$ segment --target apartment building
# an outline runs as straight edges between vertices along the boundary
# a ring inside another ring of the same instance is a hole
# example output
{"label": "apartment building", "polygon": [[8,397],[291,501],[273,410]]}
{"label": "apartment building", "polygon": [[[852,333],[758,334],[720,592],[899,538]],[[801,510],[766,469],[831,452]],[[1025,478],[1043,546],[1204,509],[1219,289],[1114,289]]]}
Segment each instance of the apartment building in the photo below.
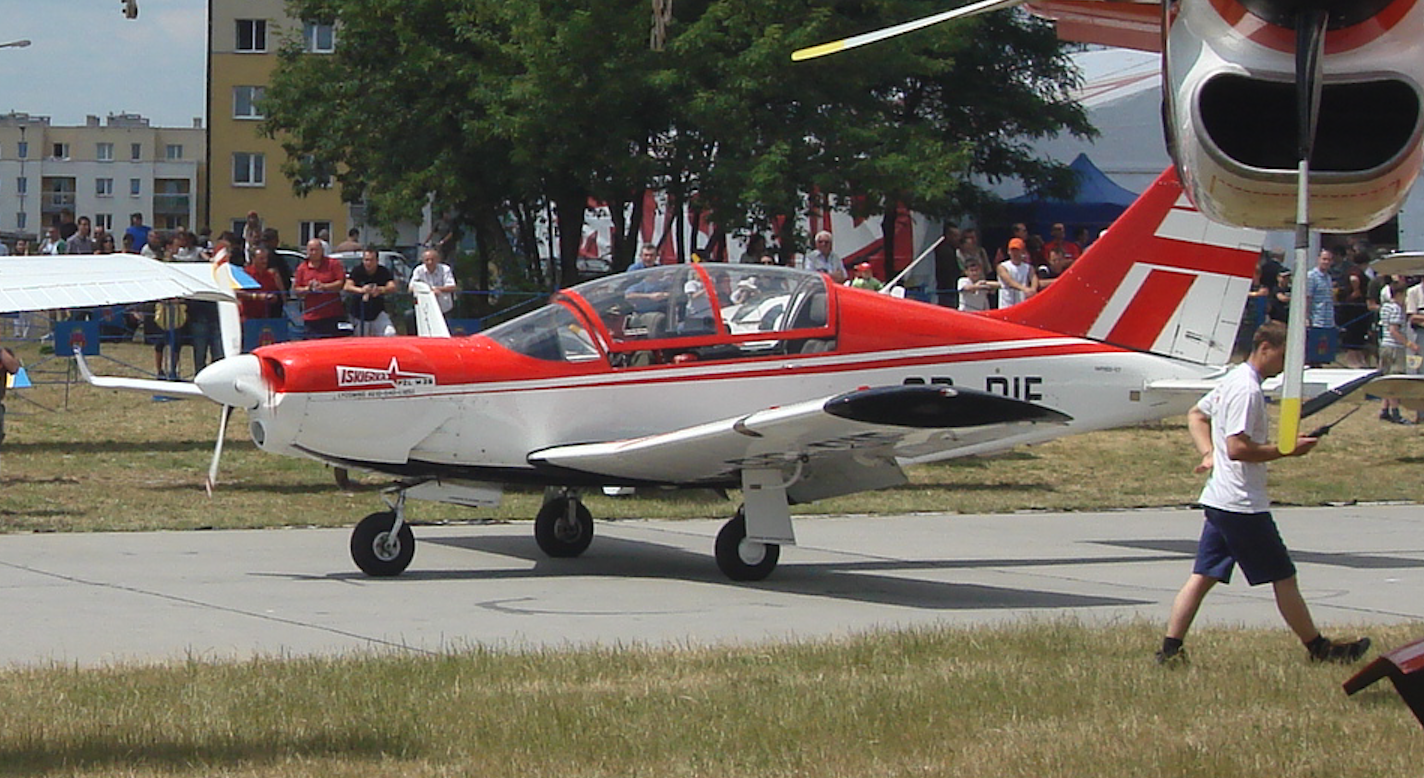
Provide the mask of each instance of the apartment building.
{"label": "apartment building", "polygon": [[55,126],[48,117],[14,112],[0,115],[0,234],[36,236],[47,226],[58,224],[63,212],[91,218],[96,225],[123,230],[133,212],[142,214],[146,222],[162,229],[199,228],[207,222],[198,197],[205,183],[206,134],[199,119],[192,128],[153,128],[147,118],[134,114],[110,114],[104,119],[90,115],[83,126]]}
{"label": "apartment building", "polygon": [[210,0],[208,117],[209,133],[209,211],[214,232],[230,229],[240,233],[249,211],[257,211],[265,228],[276,228],[281,244],[298,246],[325,229],[338,243],[352,226],[358,226],[360,214],[342,203],[336,185],[298,197],[280,168],[286,156],[278,140],[261,137],[258,131],[262,119],[261,100],[283,40],[300,35],[308,52],[317,55],[334,52],[336,32],[332,24],[305,23],[286,16],[284,0]]}

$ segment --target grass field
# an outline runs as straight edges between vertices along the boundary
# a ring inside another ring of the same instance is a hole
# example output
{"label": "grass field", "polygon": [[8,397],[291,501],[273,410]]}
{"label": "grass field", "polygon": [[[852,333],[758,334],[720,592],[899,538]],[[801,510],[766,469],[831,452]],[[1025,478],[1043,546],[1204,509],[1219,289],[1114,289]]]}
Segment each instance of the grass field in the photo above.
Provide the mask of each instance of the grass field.
{"label": "grass field", "polygon": [[[833,641],[726,649],[637,649],[509,654],[475,651],[439,658],[399,656],[199,663],[83,670],[55,668],[0,671],[0,775],[129,776],[728,776],[960,776],[965,778],[1171,776],[1182,778],[1417,776],[1424,754],[1419,726],[1385,684],[1348,699],[1338,686],[1349,670],[1305,662],[1303,651],[1277,631],[1203,630],[1194,637],[1195,664],[1179,669],[1158,668],[1141,650],[1156,637],[1155,624],[1088,627],[1072,622],[1041,622],[970,629],[935,629],[873,634]],[[1385,642],[1401,642],[1412,630],[1395,626],[1375,632]]]}
{"label": "grass field", "polygon": [[[840,640],[724,648],[635,647],[571,652],[506,653],[477,649],[441,657],[381,655],[77,668],[59,666],[0,669],[0,776],[1102,776],[1400,776],[1417,774],[1424,759],[1420,727],[1386,683],[1350,699],[1339,688],[1352,669],[1310,664],[1285,630],[1205,629],[1192,634],[1193,665],[1168,671],[1149,661],[1161,624],[1097,626],[1051,621],[878,633]],[[148,397],[60,383],[65,365],[22,351],[40,386],[8,397],[10,436],[0,453],[0,527],[9,532],[129,530],[349,524],[381,506],[374,485],[343,492],[321,465],[261,454],[246,439],[242,414],[234,416],[220,489],[210,500],[201,489],[217,419],[217,407],[198,401],[154,402]],[[855,512],[1074,510],[1187,504],[1201,487],[1182,419],[1135,428],[1083,435],[994,457],[915,468],[910,486],[799,507],[802,512]],[[1281,503],[1313,505],[1361,500],[1420,501],[1424,429],[1382,424],[1368,406],[1342,424],[1313,455],[1273,465],[1272,495]],[[728,516],[735,503],[701,493],[654,499],[589,499],[595,517]],[[500,509],[480,511],[422,503],[411,505],[417,522],[532,517],[539,497],[515,493]],[[1424,624],[1370,628],[1378,646],[1397,645],[1420,637]],[[148,350],[133,345],[111,350],[127,363],[148,364]],[[1351,399],[1324,414],[1328,420],[1361,401]]]}

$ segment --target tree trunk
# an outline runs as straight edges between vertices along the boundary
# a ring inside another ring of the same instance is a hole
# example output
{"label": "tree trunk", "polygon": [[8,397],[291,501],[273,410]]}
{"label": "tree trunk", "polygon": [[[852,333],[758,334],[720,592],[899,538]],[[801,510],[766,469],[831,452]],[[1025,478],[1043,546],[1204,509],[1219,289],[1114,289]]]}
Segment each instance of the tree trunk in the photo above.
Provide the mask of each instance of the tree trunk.
{"label": "tree trunk", "polygon": [[563,288],[577,284],[579,278],[577,261],[582,241],[582,233],[587,205],[587,194],[580,190],[561,193],[555,197],[555,205],[559,220],[559,276],[556,286]]}

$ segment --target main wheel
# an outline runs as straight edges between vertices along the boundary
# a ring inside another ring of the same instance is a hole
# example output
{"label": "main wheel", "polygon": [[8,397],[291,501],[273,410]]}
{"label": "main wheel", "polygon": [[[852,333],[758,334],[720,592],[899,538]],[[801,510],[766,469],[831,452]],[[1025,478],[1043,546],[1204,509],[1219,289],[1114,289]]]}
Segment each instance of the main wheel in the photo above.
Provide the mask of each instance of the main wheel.
{"label": "main wheel", "polygon": [[757,581],[765,579],[775,568],[779,560],[779,544],[764,543],[747,539],[745,514],[743,509],[739,509],[736,515],[719,531],[715,543],[715,559],[720,570],[729,578],[735,581]]}
{"label": "main wheel", "polygon": [[395,521],[395,513],[387,511],[374,513],[364,518],[353,531],[350,544],[352,559],[363,572],[374,577],[388,577],[397,576],[405,570],[413,559],[415,540],[409,525],[403,523],[399,531],[392,534],[391,529]]}
{"label": "main wheel", "polygon": [[551,557],[562,558],[577,557],[589,547],[594,535],[594,526],[591,514],[581,501],[574,501],[574,516],[569,516],[570,497],[558,497],[544,503],[535,519],[535,539],[541,550]]}

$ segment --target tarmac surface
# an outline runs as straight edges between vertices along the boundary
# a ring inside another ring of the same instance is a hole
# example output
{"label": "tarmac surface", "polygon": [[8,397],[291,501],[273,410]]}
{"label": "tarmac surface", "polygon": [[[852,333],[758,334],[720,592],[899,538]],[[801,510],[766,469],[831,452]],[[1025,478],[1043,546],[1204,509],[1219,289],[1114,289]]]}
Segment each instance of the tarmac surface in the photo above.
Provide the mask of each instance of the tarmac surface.
{"label": "tarmac surface", "polygon": [[[764,582],[742,585],[725,580],[712,561],[712,544],[722,521],[598,521],[593,546],[579,559],[548,559],[536,548],[530,523],[415,527],[418,547],[411,569],[396,579],[370,579],[356,570],[348,555],[349,529],[0,535],[1,665],[60,663],[88,666],[122,662],[345,654],[370,651],[440,652],[478,645],[507,648],[601,645],[729,644],[842,635],[878,628],[1004,622],[1072,616],[1088,623],[1164,621],[1172,598],[1188,573],[1202,516],[1195,510],[1143,510],[1105,513],[806,517],[795,520],[799,546],[783,548],[780,567]],[[1339,630],[1378,623],[1424,622],[1424,508],[1412,505],[1277,509],[1277,521],[1299,567],[1302,588],[1319,624]],[[1197,624],[1280,626],[1269,587],[1249,588],[1240,577],[1230,586],[1212,591]]]}

